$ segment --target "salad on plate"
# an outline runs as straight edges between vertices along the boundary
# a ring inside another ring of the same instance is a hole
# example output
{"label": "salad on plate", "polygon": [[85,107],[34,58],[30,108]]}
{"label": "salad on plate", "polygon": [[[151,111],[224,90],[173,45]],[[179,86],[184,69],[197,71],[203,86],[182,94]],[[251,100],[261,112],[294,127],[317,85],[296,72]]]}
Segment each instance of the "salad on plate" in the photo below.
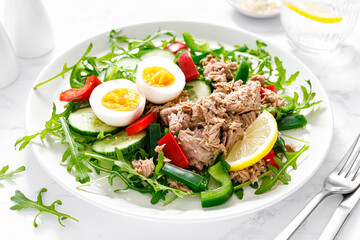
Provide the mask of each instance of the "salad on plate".
{"label": "salad on plate", "polygon": [[[54,103],[51,117],[42,131],[19,139],[15,144],[21,151],[36,137],[43,139],[48,135],[58,138],[67,148],[60,161],[82,186],[87,186],[99,181],[107,180],[110,185],[116,184],[113,179],[118,178],[123,182],[115,192],[136,191],[145,194],[151,194],[151,203],[156,204],[162,201],[165,206],[176,199],[195,194],[204,208],[222,205],[234,195],[243,199],[243,188],[249,186],[256,189],[254,194],[262,194],[271,190],[279,181],[287,185],[291,179],[288,172],[289,166],[296,170],[298,157],[309,148],[308,143],[280,132],[286,130],[302,128],[308,123],[302,111],[322,102],[314,100],[315,94],[312,90],[310,80],[305,81],[298,92],[289,86],[298,78],[299,71],[287,78],[281,59],[270,55],[266,50],[266,44],[256,40],[256,49],[245,45],[236,45],[231,49],[227,49],[220,43],[214,48],[206,41],[197,41],[192,33],[184,32],[180,41],[174,31],[159,30],[143,39],[131,38],[122,34],[121,30],[112,30],[109,35],[111,50],[103,56],[90,56],[91,44],[81,58],[72,66],[65,64],[62,73],[36,85],[35,89],[69,72],[70,88],[59,94],[59,100],[66,103],[62,112]],[[285,143],[283,136],[306,144],[297,148],[291,143]],[[105,177],[91,179],[91,172],[106,173]]]}

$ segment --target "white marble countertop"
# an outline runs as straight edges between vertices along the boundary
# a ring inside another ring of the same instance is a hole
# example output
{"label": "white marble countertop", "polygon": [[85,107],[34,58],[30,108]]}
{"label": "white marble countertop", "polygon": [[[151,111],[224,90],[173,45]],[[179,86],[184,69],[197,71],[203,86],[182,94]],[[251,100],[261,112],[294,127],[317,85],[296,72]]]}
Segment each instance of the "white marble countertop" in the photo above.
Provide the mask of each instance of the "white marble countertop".
{"label": "white marble countertop", "polygon": [[[175,3],[163,0],[142,1],[96,0],[60,0],[56,1],[43,1],[49,14],[55,34],[55,49],[48,55],[34,59],[19,59],[21,70],[19,78],[10,86],[0,90],[0,146],[1,151],[0,166],[9,164],[12,169],[22,165],[26,165],[26,172],[15,179],[0,186],[0,227],[1,239],[108,239],[112,238],[119,239],[221,239],[225,240],[240,239],[273,239],[321,187],[325,178],[334,167],[359,131],[360,113],[359,107],[360,99],[360,76],[358,72],[360,64],[360,22],[342,49],[342,57],[334,59],[316,60],[296,54],[311,68],[321,81],[329,96],[334,113],[335,127],[334,136],[330,151],[323,165],[311,180],[293,194],[282,201],[261,211],[231,220],[204,224],[184,224],[180,227],[176,224],[163,224],[141,221],[108,212],[87,203],[73,196],[51,179],[38,164],[29,148],[19,152],[14,149],[15,140],[25,134],[24,126],[25,104],[32,83],[49,61],[62,52],[82,40],[109,29],[142,22],[165,20],[192,20],[219,24],[249,31],[260,35],[269,42],[277,44],[288,50],[292,51],[286,40],[279,17],[266,20],[255,20],[240,15],[227,4],[225,0],[185,0]],[[42,187],[49,189],[44,199],[47,204],[59,198],[64,204],[57,209],[80,219],[79,223],[69,220],[65,221],[66,228],[60,226],[54,216],[45,214],[39,217],[40,226],[35,229],[32,224],[35,210],[13,211],[9,209],[14,203],[9,200],[17,188],[33,200]],[[323,203],[296,233],[292,239],[317,239],[330,217],[334,208],[342,198],[338,196],[327,198]],[[358,206],[341,232],[339,239],[357,239],[360,234],[360,221],[360,207]],[[140,225],[142,230],[138,231]]]}

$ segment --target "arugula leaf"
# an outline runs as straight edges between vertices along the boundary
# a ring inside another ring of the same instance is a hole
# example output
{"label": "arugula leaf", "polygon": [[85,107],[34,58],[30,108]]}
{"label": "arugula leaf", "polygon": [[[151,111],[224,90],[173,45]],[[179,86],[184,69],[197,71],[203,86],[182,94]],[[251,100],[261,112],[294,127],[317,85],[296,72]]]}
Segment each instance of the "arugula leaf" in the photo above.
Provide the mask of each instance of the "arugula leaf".
{"label": "arugula leaf", "polygon": [[40,136],[41,141],[42,140],[46,137],[47,134],[52,134],[58,137],[61,137],[60,133],[61,131],[61,125],[59,121],[60,117],[67,117],[72,110],[78,105],[72,102],[70,102],[67,107],[62,113],[58,114],[56,112],[56,106],[53,102],[53,107],[51,117],[45,124],[45,129],[34,134],[33,135],[25,136],[17,140],[15,144],[15,148],[19,145],[20,145],[18,150],[23,150],[32,140],[38,136]]}
{"label": "arugula leaf", "polygon": [[14,177],[13,176],[18,173],[25,171],[25,166],[22,166],[18,168],[15,170],[11,171],[7,173],[6,173],[9,168],[9,166],[7,165],[3,167],[0,171],[0,180],[9,179],[14,179]]}
{"label": "arugula leaf", "polygon": [[312,86],[310,80],[306,80],[309,86],[309,91],[303,86],[301,86],[301,88],[303,95],[303,99],[301,102],[297,100],[300,98],[296,92],[294,94],[295,108],[295,112],[299,112],[302,109],[310,108],[311,107],[322,102],[323,101],[312,102],[311,104],[311,99],[312,101],[316,94],[317,93],[312,92]]}
{"label": "arugula leaf", "polygon": [[258,40],[256,40],[256,44],[259,49],[263,48],[261,47],[265,47],[268,45],[266,43]]}
{"label": "arugula leaf", "polygon": [[268,191],[280,180],[283,184],[287,185],[291,178],[289,174],[287,172],[288,167],[293,167],[293,169],[297,169],[297,163],[296,163],[299,156],[309,148],[309,146],[305,145],[301,148],[301,149],[295,152],[285,152],[286,161],[285,162],[281,162],[281,160],[277,158],[274,158],[275,162],[279,165],[279,169],[273,166],[268,164],[269,169],[273,172],[273,174],[264,178],[260,186],[255,192],[256,195],[264,193]]}
{"label": "arugula leaf", "polygon": [[65,162],[68,158],[69,160],[67,166],[67,172],[71,172],[72,168],[75,167],[75,174],[76,180],[82,183],[89,182],[90,180],[88,173],[92,172],[85,163],[88,157],[87,157],[79,151],[85,151],[85,146],[77,142],[73,136],[69,128],[68,124],[63,116],[61,116],[60,121],[63,131],[63,138],[61,142],[68,145],[67,149],[63,155],[61,162]]}
{"label": "arugula leaf", "polygon": [[156,179],[159,175],[164,163],[163,164],[164,158],[164,153],[162,152],[160,153],[159,153],[157,161],[157,164],[154,171],[153,178],[154,179]]}
{"label": "arugula leaf", "polygon": [[240,188],[236,190],[235,189],[234,194],[240,199],[238,200],[242,200],[244,195],[244,189],[242,188]]}
{"label": "arugula leaf", "polygon": [[[90,161],[89,162],[90,165],[99,169],[106,172],[115,174],[123,180],[125,184],[126,184],[132,189],[144,193],[140,187],[134,187],[133,182],[128,179],[135,176],[148,184],[151,188],[150,190],[148,189],[144,192],[150,192],[165,191],[167,190],[174,193],[177,196],[181,198],[189,194],[188,193],[166,186],[158,182],[157,180],[145,177],[132,168],[132,165],[125,160],[120,150],[116,149],[117,160],[107,157],[91,152],[85,152],[84,154],[90,158],[94,158],[99,160],[108,161],[112,161],[120,168],[115,170],[111,170],[99,167]],[[120,172],[124,172],[128,174],[127,178],[123,176]]]}
{"label": "arugula leaf", "polygon": [[151,186],[152,186],[155,191],[167,190],[172,191],[176,196],[181,197],[181,198],[189,194],[184,192],[161,184],[157,181],[153,179],[149,178],[146,177],[140,174],[135,170],[132,167],[129,163],[125,161],[120,150],[116,148],[117,161],[113,162],[118,166],[119,166],[121,170],[126,172],[131,176],[136,176],[146,182]]}
{"label": "arugula leaf", "polygon": [[[286,106],[282,107],[278,106],[274,107],[269,106],[265,108],[261,109],[262,110],[266,110],[270,112],[274,112],[276,120],[279,120],[289,115],[294,115],[299,114],[299,113],[302,109],[306,109],[318,104],[319,104],[323,101],[320,100],[315,102],[311,102],[314,98],[316,94],[316,93],[312,92],[312,86],[310,80],[306,80],[306,82],[309,86],[309,90],[304,86],[302,84],[301,89],[303,96],[302,101],[299,100],[299,94],[296,92],[294,92],[293,102],[294,104],[293,108],[289,111],[287,110],[285,111]],[[292,97],[288,96],[286,96],[290,98]]]}
{"label": "arugula leaf", "polygon": [[282,61],[280,61],[278,57],[275,56],[274,59],[276,67],[277,73],[275,74],[278,78],[279,79],[275,82],[267,81],[267,84],[270,85],[275,85],[277,90],[282,90],[286,88],[284,87],[291,85],[297,78],[299,74],[299,71],[296,72],[289,77],[289,79],[286,78],[286,71],[283,66]]}
{"label": "arugula leaf", "polygon": [[70,71],[71,70],[81,62],[85,59],[91,50],[94,44],[90,43],[87,49],[83,55],[77,63],[76,62],[73,66],[69,67],[68,68],[66,62],[63,67],[63,69],[60,73],[49,79],[39,83],[33,87],[36,89],[40,86],[53,80],[60,76],[64,79],[64,74]]}
{"label": "arugula leaf", "polygon": [[36,215],[33,224],[35,228],[39,225],[36,222],[38,216],[43,213],[49,213],[58,216],[58,221],[61,226],[65,227],[61,221],[69,218],[79,222],[78,220],[66,214],[59,212],[55,209],[55,204],[62,205],[62,203],[59,199],[54,202],[49,206],[44,205],[42,199],[42,193],[47,191],[47,189],[46,188],[42,188],[38,195],[37,200],[36,202],[29,199],[20,191],[18,190],[15,191],[15,195],[11,197],[11,200],[18,203],[10,208],[12,210],[19,210],[27,208],[30,208],[39,210],[39,213]]}
{"label": "arugula leaf", "polygon": [[[118,49],[129,55],[134,57],[134,55],[130,54],[131,51],[135,49],[150,48],[155,48],[155,47],[152,43],[152,41],[161,36],[162,36],[166,35],[171,37],[170,41],[168,42],[172,42],[175,41],[176,33],[177,32],[171,31],[165,31],[167,30],[161,31],[160,29],[156,32],[155,33],[150,35],[143,39],[130,38],[125,35],[121,35],[122,31],[121,29],[119,30],[112,30],[109,35],[110,40],[113,49],[117,48]],[[127,43],[128,45],[128,50],[126,50],[117,43]]]}

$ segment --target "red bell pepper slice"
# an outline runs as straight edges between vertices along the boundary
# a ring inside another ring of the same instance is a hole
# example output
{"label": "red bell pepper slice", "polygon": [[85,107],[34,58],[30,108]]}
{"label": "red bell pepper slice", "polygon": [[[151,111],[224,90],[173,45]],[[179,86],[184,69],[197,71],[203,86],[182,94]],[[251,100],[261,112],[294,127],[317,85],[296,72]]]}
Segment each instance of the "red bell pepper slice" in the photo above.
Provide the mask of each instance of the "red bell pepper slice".
{"label": "red bell pepper slice", "polygon": [[157,117],[157,114],[154,112],[151,113],[146,115],[142,117],[141,117],[125,129],[128,135],[129,136],[139,132],[148,127],[151,123],[155,121]]}
{"label": "red bell pepper slice", "polygon": [[267,89],[272,91],[276,93],[277,93],[276,86],[274,85],[269,85],[271,86],[266,86],[261,88],[260,91],[261,98],[265,97],[264,96],[264,89]]}
{"label": "red bell pepper slice", "polygon": [[171,160],[171,164],[175,165],[181,168],[186,168],[190,163],[181,147],[180,146],[174,136],[171,132],[169,132],[162,138],[158,141],[158,145],[160,146],[164,144],[165,144],[164,149],[163,147],[164,156],[170,159]]}
{"label": "red bell pepper slice", "polygon": [[271,165],[277,168],[279,168],[278,164],[275,162],[274,157],[277,157],[278,159],[278,156],[274,150],[273,148],[263,159],[265,160],[267,164]]}
{"label": "red bell pepper slice", "polygon": [[188,49],[187,45],[185,43],[179,42],[171,42],[173,43],[169,43],[164,49],[166,49],[170,51],[174,54],[176,54],[179,50],[184,49]]}
{"label": "red bell pepper slice", "polygon": [[68,102],[72,100],[74,101],[72,102],[77,102],[89,100],[91,94],[95,87],[96,87],[102,83],[95,75],[88,77],[84,86],[84,87],[76,89],[69,89],[65,91],[63,91],[60,95],[60,101],[64,101]]}
{"label": "red bell pepper slice", "polygon": [[189,81],[199,77],[199,74],[197,70],[193,60],[189,52],[190,51],[186,51],[180,55],[179,58],[179,64],[181,69],[185,76],[186,81]]}

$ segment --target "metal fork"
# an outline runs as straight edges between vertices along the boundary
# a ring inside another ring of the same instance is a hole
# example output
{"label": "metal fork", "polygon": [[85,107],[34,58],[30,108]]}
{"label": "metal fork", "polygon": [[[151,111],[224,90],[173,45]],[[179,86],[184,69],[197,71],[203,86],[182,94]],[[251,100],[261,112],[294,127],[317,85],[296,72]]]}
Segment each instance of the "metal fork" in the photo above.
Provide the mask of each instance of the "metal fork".
{"label": "metal fork", "polygon": [[345,194],[350,193],[357,189],[360,183],[360,177],[357,176],[360,175],[359,169],[360,167],[360,159],[359,155],[360,151],[360,133],[354,142],[341,161],[333,171],[329,175],[325,181],[324,187],[304,208],[286,227],[274,240],[280,240],[289,239],[301,224],[312,212],[318,205],[322,200],[330,195],[335,194]]}

